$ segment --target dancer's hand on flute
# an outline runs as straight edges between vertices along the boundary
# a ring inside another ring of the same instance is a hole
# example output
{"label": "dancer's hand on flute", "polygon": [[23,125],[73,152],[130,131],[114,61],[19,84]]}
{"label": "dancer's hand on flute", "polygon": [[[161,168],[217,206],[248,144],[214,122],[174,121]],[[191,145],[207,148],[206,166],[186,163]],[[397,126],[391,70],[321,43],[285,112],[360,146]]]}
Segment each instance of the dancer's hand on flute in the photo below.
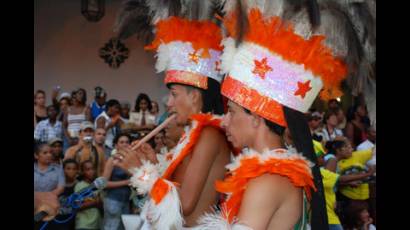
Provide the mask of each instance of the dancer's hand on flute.
{"label": "dancer's hand on flute", "polygon": [[163,129],[173,120],[176,118],[176,114],[174,114],[169,117],[162,123],[153,130],[148,134],[140,140],[138,141],[133,141],[135,142],[131,143],[132,149],[136,149],[142,145],[142,144],[147,142],[148,141],[161,131]]}
{"label": "dancer's hand on flute", "polygon": [[160,125],[143,138],[141,140],[135,141],[131,144],[131,148],[120,149],[114,157],[114,165],[115,165],[127,171],[132,168],[141,166],[141,160],[150,160],[153,164],[158,162],[155,152],[146,142],[153,137],[163,129],[174,119],[175,119],[176,115],[174,114],[169,117]]}
{"label": "dancer's hand on flute", "polygon": [[125,148],[122,148],[113,156],[114,160],[113,159],[114,166],[120,167],[122,169],[128,172],[130,171],[128,170],[136,167],[140,167],[142,163],[141,160],[145,158],[145,156],[138,150],[134,150],[129,147]]}

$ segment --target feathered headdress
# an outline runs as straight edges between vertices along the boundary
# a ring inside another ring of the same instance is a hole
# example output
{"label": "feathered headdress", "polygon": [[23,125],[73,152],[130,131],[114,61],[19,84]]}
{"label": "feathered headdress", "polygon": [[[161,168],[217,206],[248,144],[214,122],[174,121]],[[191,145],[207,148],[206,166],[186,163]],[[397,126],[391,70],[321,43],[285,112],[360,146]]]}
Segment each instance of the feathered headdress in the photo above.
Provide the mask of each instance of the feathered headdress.
{"label": "feathered headdress", "polygon": [[220,57],[222,49],[220,43],[222,38],[222,34],[219,27],[215,22],[215,14],[221,14],[221,2],[214,0],[150,0],[132,0],[125,3],[117,22],[116,30],[120,39],[125,39],[134,34],[152,43],[145,48],[157,52],[157,59],[156,66],[157,72],[166,71],[165,84],[176,83],[189,85],[203,89],[207,89],[208,78],[214,79],[218,82],[222,81],[219,72]]}
{"label": "feathered headdress", "polygon": [[[231,100],[267,119],[282,126],[287,126],[283,111],[283,106],[305,113],[321,91],[321,98],[328,99],[340,96],[339,84],[347,74],[347,70],[343,61],[335,55],[331,48],[325,44],[326,37],[322,35],[312,35],[307,39],[295,32],[295,25],[275,15],[285,15],[287,7],[283,4],[277,4],[281,10],[269,11],[263,14],[265,7],[260,5],[262,1],[246,1],[246,20],[239,18],[237,10],[229,11],[223,22],[230,37],[223,41],[224,49],[222,60],[222,72],[227,74],[222,86],[222,94]],[[242,41],[237,47],[234,40],[240,36]],[[246,25],[245,29],[238,29],[238,24]],[[239,19],[246,22],[238,22]]]}
{"label": "feathered headdress", "polygon": [[114,28],[114,30],[117,34],[118,38],[123,40],[135,35],[140,39],[142,39],[147,43],[151,42],[154,37],[155,26],[158,21],[173,16],[181,17],[192,20],[215,20],[214,14],[221,14],[222,6],[222,2],[217,0],[125,0],[119,12]]}
{"label": "feathered headdress", "polygon": [[222,77],[219,73],[219,65],[222,48],[220,44],[222,38],[222,34],[219,27],[215,23],[205,20],[201,21],[185,19],[178,17],[171,17],[167,19],[158,21],[156,25],[156,32],[154,41],[145,49],[157,51],[157,59],[156,66],[157,72],[166,71],[165,84],[173,83],[177,83],[189,85],[204,89],[207,89],[208,77],[220,82]]}

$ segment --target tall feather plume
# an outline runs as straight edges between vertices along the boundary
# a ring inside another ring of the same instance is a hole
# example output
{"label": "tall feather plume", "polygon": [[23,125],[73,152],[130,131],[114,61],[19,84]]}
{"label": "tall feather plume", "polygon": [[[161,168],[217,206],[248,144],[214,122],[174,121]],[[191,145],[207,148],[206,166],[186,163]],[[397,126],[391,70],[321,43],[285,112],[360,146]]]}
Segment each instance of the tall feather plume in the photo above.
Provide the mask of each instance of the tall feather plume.
{"label": "tall feather plume", "polygon": [[351,72],[348,77],[347,82],[351,90],[352,95],[356,96],[364,92],[366,88],[375,86],[369,79],[375,80],[376,45],[376,4],[375,0],[320,0],[320,4],[337,4],[344,13],[346,18],[350,21],[352,32],[349,32],[352,41],[353,39],[355,44],[348,54],[348,62],[351,67]]}
{"label": "tall feather plume", "polygon": [[174,16],[196,20],[215,20],[215,14],[222,14],[222,7],[223,1],[219,0],[125,0],[123,3],[119,13],[118,14],[114,29],[120,39],[124,40],[134,35],[136,35],[138,39],[144,40],[146,44],[150,43],[153,39],[154,27],[159,20]]}
{"label": "tall feather plume", "polygon": [[123,3],[116,19],[114,27],[114,31],[119,39],[124,40],[132,36],[132,35],[136,35],[138,39],[143,39],[147,44],[153,37],[153,28],[151,23],[153,16],[145,0],[128,0]]}

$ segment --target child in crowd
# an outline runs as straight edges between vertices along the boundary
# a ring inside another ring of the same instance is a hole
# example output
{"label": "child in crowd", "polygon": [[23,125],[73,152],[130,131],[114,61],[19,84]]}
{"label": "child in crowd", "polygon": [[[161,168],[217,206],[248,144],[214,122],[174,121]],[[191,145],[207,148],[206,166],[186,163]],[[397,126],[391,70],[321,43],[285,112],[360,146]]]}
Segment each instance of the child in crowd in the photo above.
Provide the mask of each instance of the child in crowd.
{"label": "child in crowd", "polygon": [[[91,229],[95,230],[100,229],[101,225],[101,215],[98,207],[100,207],[102,203],[99,196],[99,192],[95,192],[94,197],[90,198],[86,198],[77,213],[75,223],[75,230]],[[82,163],[80,168],[81,170],[81,180],[75,185],[74,192],[78,192],[83,189],[89,186],[96,178],[96,171],[91,160],[87,160]]]}

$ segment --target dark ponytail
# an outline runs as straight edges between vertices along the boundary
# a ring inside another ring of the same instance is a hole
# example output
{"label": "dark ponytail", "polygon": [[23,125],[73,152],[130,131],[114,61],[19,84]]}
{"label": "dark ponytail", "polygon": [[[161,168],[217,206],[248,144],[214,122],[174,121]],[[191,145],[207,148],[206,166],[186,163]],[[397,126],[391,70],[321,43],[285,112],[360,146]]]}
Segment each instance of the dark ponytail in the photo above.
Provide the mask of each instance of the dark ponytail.
{"label": "dark ponytail", "polygon": [[223,102],[220,87],[220,83],[215,80],[211,78],[208,78],[208,88],[205,90],[201,90],[203,105],[202,112],[205,113],[211,112],[211,113],[219,115],[222,115],[224,112]]}
{"label": "dark ponytail", "polygon": [[295,148],[296,146],[297,151],[303,154],[303,156],[315,164],[312,169],[312,173],[314,178],[314,183],[317,190],[316,192],[312,191],[311,208],[311,229],[316,230],[328,229],[328,223],[324,193],[323,187],[322,178],[316,156],[314,150],[312,141],[312,137],[307,122],[306,116],[302,113],[284,106],[283,105],[284,114]]}

